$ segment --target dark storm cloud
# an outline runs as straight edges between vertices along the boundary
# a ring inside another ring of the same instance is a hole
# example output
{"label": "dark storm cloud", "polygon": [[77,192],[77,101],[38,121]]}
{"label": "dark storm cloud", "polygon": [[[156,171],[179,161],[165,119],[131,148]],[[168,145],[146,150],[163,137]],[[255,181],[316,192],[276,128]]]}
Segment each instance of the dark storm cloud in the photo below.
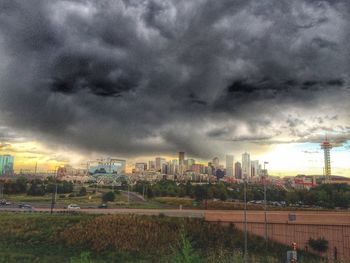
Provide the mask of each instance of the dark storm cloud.
{"label": "dark storm cloud", "polygon": [[[349,124],[349,47],[350,33],[348,13],[350,5],[347,1],[211,1],[207,0],[189,1],[182,0],[104,1],[77,0],[73,1],[25,1],[1,0],[0,5],[0,57],[3,62],[0,66],[0,102],[2,122],[8,126],[54,144],[68,145],[77,149],[129,156],[157,153],[170,153],[183,150],[199,157],[206,157],[233,145],[227,145],[227,141],[274,141],[275,136],[292,136],[294,141],[312,139],[311,135],[338,123]],[[341,132],[349,140],[348,133],[339,129],[335,133]],[[313,124],[314,131],[304,123]],[[326,119],[336,115],[337,119]]]}

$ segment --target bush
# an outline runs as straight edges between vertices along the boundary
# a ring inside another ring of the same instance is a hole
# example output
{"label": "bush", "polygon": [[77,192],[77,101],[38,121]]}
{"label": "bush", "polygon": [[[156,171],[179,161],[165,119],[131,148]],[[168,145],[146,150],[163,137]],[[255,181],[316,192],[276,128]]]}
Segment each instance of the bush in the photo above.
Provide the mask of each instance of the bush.
{"label": "bush", "polygon": [[313,250],[320,252],[324,252],[328,250],[328,241],[322,237],[323,238],[314,239],[310,238],[308,242],[308,243]]}
{"label": "bush", "polygon": [[194,250],[191,243],[186,236],[184,229],[182,229],[180,237],[180,249],[177,251],[175,251],[175,255],[173,259],[173,263],[194,263],[201,262],[199,254]]}
{"label": "bush", "polygon": [[87,191],[85,187],[81,187],[79,191],[79,196],[85,196],[87,193]]}
{"label": "bush", "polygon": [[115,193],[113,192],[108,192],[104,194],[103,193],[102,200],[103,202],[114,201],[115,199]]}

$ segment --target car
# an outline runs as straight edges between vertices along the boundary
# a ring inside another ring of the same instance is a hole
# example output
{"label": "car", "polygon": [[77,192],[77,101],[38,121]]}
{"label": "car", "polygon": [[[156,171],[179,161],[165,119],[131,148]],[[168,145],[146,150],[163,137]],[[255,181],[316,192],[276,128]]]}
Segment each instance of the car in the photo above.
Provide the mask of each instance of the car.
{"label": "car", "polygon": [[76,204],[72,204],[68,205],[67,209],[80,209],[80,207]]}
{"label": "car", "polygon": [[32,209],[32,206],[28,204],[26,204],[20,203],[19,206],[19,208],[26,209]]}
{"label": "car", "polygon": [[11,202],[7,201],[5,203],[6,206],[13,204]]}
{"label": "car", "polygon": [[102,204],[97,207],[99,208],[108,208],[108,205],[106,203],[102,203]]}

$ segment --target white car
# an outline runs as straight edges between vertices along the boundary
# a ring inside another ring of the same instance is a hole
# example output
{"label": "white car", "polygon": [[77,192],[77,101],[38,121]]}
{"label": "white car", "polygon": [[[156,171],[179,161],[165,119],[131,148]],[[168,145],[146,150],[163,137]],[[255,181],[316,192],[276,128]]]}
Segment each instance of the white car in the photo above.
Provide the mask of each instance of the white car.
{"label": "white car", "polygon": [[72,204],[68,205],[67,209],[80,209],[80,207],[76,204]]}

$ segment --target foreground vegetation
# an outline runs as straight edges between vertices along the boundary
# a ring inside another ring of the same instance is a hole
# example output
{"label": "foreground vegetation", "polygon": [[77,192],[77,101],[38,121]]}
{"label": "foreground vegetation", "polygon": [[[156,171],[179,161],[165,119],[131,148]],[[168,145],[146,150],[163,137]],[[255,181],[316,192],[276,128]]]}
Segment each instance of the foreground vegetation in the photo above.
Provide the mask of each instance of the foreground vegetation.
{"label": "foreground vegetation", "polygon": [[[226,227],[216,224],[212,224],[199,219],[183,219],[166,217],[122,215],[105,215],[101,216],[80,214],[66,215],[32,214],[12,214],[2,213],[0,217],[0,262],[204,262],[242,262],[243,234],[232,226]],[[273,243],[266,249],[262,239],[254,236],[249,236],[249,249],[251,262],[281,262],[285,257],[287,247]],[[320,262],[309,255],[303,255],[305,262]]]}

